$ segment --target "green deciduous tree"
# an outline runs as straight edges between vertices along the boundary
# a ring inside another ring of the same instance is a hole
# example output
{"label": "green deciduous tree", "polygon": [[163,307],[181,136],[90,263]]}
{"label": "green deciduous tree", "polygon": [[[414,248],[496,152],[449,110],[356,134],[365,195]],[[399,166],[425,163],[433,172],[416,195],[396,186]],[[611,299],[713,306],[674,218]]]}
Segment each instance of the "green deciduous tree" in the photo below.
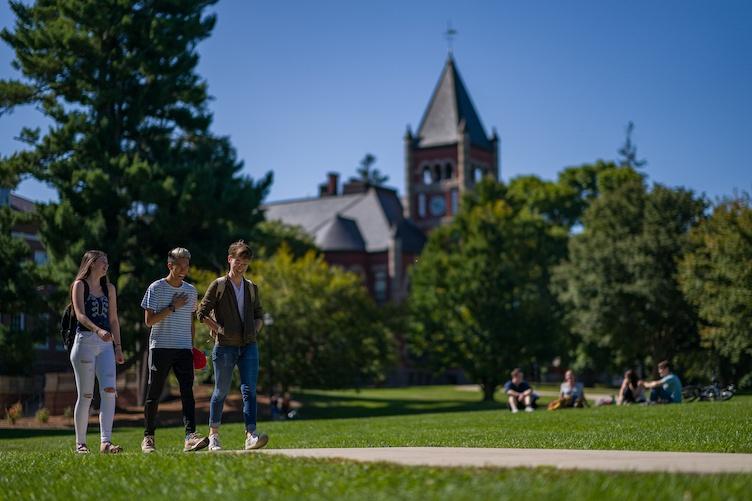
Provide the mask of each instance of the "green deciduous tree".
{"label": "green deciduous tree", "polygon": [[745,386],[752,385],[752,289],[752,201],[748,193],[724,200],[715,206],[711,216],[690,231],[691,250],[684,256],[680,268],[681,287],[689,301],[697,307],[700,320],[700,334],[705,344],[719,355],[723,363],[713,369],[721,369],[722,375],[731,378]]}
{"label": "green deciduous tree", "polygon": [[[485,400],[491,400],[496,387],[506,379],[509,368],[536,360],[544,361],[558,352],[557,340],[561,339],[558,306],[549,289],[550,270],[566,248],[567,230],[549,221],[544,214],[509,193],[514,190],[500,183],[484,179],[477,187],[474,193],[463,200],[460,212],[453,222],[432,232],[418,262],[412,270],[409,305],[412,317],[410,342],[412,351],[438,369],[460,367],[474,380],[482,385]],[[540,191],[548,187],[528,177],[524,182],[525,186],[539,185]]]}
{"label": "green deciduous tree", "polygon": [[0,161],[0,171],[31,175],[55,188],[59,201],[40,207],[41,233],[63,296],[84,251],[95,247],[109,253],[110,279],[118,286],[125,344],[132,351],[146,335],[139,303],[148,282],[165,274],[165,252],[179,244],[192,250],[194,264],[210,269],[223,269],[228,242],[244,236],[247,240],[262,217],[258,207],[271,182],[270,174],[257,183],[240,173],[242,166],[227,138],[215,137],[209,130],[212,116],[207,108],[207,84],[194,72],[198,61],[197,44],[211,34],[216,18],[204,12],[215,0],[190,0],[171,2],[72,0],[38,0],[31,4],[13,0],[10,5],[17,19],[14,28],[2,31],[2,38],[15,51],[14,65],[23,77],[18,81],[0,81],[0,104],[6,112],[19,105],[35,105],[52,124],[46,132],[24,128],[19,135],[27,148]]}
{"label": "green deciduous tree", "polygon": [[321,257],[312,252],[299,259],[295,259],[289,248],[284,244],[275,255],[267,259],[257,261],[252,265],[254,281],[259,284],[264,308],[273,317],[273,324],[264,329],[260,336],[261,366],[263,372],[271,362],[274,382],[288,388],[293,385],[304,387],[347,387],[380,380],[393,360],[394,348],[393,336],[379,309],[364,288],[358,275],[326,264]]}
{"label": "green deciduous tree", "polygon": [[312,237],[306,233],[300,226],[293,226],[285,224],[280,221],[272,220],[259,223],[253,236],[252,244],[255,254],[262,258],[272,256],[284,245],[286,245],[295,258],[300,258],[310,251],[317,251],[316,247]]}
{"label": "green deciduous tree", "polygon": [[567,306],[569,323],[578,340],[578,358],[576,366],[597,369],[619,369],[639,363],[654,362],[686,353],[697,346],[696,321],[694,310],[686,301],[679,288],[677,278],[677,263],[687,248],[687,237],[690,227],[702,217],[706,203],[685,189],[672,189],[656,185],[649,191],[642,176],[630,167],[622,167],[603,175],[599,181],[601,188],[600,195],[585,212],[583,218],[583,231],[570,240],[568,259],[555,272],[557,287],[561,301]]}

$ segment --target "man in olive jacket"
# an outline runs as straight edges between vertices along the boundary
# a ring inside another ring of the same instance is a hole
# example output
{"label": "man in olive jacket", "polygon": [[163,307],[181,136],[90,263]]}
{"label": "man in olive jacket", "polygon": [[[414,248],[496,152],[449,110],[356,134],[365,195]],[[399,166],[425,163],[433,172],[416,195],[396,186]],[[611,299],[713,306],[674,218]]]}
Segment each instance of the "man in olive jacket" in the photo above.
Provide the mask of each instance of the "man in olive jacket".
{"label": "man in olive jacket", "polygon": [[263,313],[257,285],[243,277],[253,256],[252,251],[248,244],[241,240],[230,245],[228,252],[229,273],[211,283],[197,310],[197,318],[211,328],[215,343],[211,357],[214,369],[215,387],[211,397],[209,425],[209,451],[221,450],[219,432],[224,402],[230,387],[234,366],[239,368],[245,427],[245,450],[256,449],[266,446],[268,435],[256,432],[256,389],[259,367],[259,353],[257,345],[257,335],[263,325]]}

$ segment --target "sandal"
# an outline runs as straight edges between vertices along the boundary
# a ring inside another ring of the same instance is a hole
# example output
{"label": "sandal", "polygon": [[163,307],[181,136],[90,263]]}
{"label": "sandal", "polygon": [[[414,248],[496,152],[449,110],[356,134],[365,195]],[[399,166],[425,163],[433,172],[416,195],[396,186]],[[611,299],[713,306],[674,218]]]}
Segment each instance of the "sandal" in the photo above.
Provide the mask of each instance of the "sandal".
{"label": "sandal", "polygon": [[79,454],[88,454],[90,451],[86,444],[82,443],[77,443],[75,452]]}
{"label": "sandal", "polygon": [[121,446],[113,444],[110,442],[102,442],[100,448],[100,453],[110,454],[114,454],[122,452],[123,448]]}

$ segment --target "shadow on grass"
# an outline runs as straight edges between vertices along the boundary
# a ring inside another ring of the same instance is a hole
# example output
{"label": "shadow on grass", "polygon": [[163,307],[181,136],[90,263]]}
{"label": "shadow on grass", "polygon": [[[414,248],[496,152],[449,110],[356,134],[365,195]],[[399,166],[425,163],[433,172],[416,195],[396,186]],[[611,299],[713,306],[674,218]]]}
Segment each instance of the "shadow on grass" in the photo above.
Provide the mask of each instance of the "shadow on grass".
{"label": "shadow on grass", "polygon": [[0,440],[11,439],[19,439],[41,437],[46,437],[71,435],[72,430],[66,429],[61,429],[39,428],[35,429],[31,428],[16,428],[12,429],[4,428],[0,430]]}
{"label": "shadow on grass", "polygon": [[304,393],[295,397],[302,403],[302,407],[298,410],[298,418],[307,420],[313,419],[364,418],[435,413],[468,412],[494,410],[500,410],[504,408],[504,404],[496,401],[490,402],[444,399],[391,399],[367,397],[355,395],[350,396]]}

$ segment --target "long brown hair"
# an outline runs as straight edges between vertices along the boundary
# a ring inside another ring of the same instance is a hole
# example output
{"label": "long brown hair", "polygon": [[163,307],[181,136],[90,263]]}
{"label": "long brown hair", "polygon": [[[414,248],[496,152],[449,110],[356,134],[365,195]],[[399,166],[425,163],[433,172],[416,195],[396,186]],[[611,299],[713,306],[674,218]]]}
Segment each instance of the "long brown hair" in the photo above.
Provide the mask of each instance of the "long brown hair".
{"label": "long brown hair", "polygon": [[[96,250],[89,250],[83,255],[78,272],[75,279],[71,284],[69,290],[69,295],[72,303],[72,288],[76,281],[87,279],[91,272],[91,268],[96,261],[101,258],[107,258],[107,254],[102,251]],[[106,292],[108,285],[107,277],[106,275],[100,278],[100,284],[104,294]]]}

